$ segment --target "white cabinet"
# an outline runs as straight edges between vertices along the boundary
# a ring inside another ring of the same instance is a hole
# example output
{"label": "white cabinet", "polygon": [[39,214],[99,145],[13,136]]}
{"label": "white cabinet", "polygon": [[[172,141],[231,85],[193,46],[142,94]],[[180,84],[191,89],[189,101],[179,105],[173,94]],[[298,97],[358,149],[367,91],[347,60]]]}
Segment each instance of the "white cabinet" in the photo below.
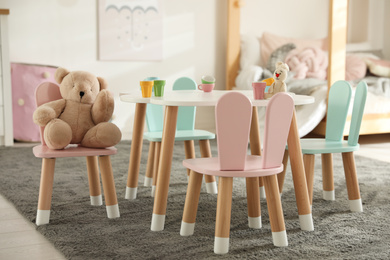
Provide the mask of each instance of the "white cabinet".
{"label": "white cabinet", "polygon": [[9,56],[8,21],[9,9],[0,9],[0,145],[4,145],[9,146],[13,145],[13,133],[12,110],[12,99],[11,80],[11,76]]}

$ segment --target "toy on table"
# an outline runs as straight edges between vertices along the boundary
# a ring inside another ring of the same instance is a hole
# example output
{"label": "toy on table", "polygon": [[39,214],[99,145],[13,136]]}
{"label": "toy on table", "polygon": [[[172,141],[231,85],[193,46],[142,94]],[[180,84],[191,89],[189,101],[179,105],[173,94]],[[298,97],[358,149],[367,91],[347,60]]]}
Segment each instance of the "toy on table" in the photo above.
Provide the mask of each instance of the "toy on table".
{"label": "toy on table", "polygon": [[49,148],[54,149],[62,149],[71,144],[80,144],[81,146],[93,148],[102,148],[116,145],[121,139],[121,132],[117,126],[109,122],[114,110],[114,100],[111,93],[107,89],[107,83],[103,78],[97,77],[88,72],[80,71],[75,71],[71,72],[64,68],[58,68],[55,73],[55,79],[60,85],[60,90],[62,98],[42,105],[37,108],[33,115],[33,121],[38,125],[45,128],[43,136],[44,140]]}
{"label": "toy on table", "polygon": [[289,69],[288,65],[285,63],[280,61],[276,63],[276,69],[274,72],[273,77],[274,81],[271,85],[268,90],[268,93],[265,93],[265,98],[269,98],[273,96],[275,94],[279,92],[286,92],[287,88],[285,82],[285,80],[287,77]]}

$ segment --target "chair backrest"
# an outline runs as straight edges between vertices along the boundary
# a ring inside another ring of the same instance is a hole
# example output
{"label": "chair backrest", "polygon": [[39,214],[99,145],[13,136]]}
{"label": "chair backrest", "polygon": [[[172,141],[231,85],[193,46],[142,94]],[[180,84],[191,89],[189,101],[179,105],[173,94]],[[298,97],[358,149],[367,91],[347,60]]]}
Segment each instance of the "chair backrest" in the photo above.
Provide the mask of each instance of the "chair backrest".
{"label": "chair backrest", "polygon": [[[177,121],[177,130],[194,130],[195,126],[195,123],[196,109],[194,106],[190,107],[185,107],[181,106],[183,107],[179,107]],[[173,90],[196,90],[197,88],[197,84],[193,79],[186,77],[181,77],[176,80],[173,85]]]}
{"label": "chair backrest", "polygon": [[359,134],[363,115],[365,106],[368,88],[366,82],[362,81],[357,85],[355,92],[352,115],[349,134],[348,139],[348,144],[354,146],[357,144],[359,138]]}
{"label": "chair backrest", "polygon": [[245,164],[245,158],[247,153],[250,127],[252,112],[252,105],[250,100],[243,94],[236,92],[229,92],[219,99],[215,109],[216,123],[217,141],[220,170],[244,170]]}
{"label": "chair backrest", "polygon": [[[62,99],[62,97],[60,91],[59,86],[54,83],[50,82],[45,82],[43,83],[42,83],[36,88],[35,93],[36,103],[37,107],[41,106],[41,105],[55,100]],[[45,145],[45,142],[43,137],[44,127],[40,127],[41,144]]]}
{"label": "chair backrest", "polygon": [[341,80],[333,83],[330,89],[328,99],[327,119],[326,126],[326,140],[337,141],[342,141],[344,129],[349,107],[352,94],[352,89],[350,85],[347,81]]}
{"label": "chair backrest", "polygon": [[[146,121],[149,132],[158,132],[163,130],[163,126],[164,112],[163,106],[159,105],[149,104],[148,103],[146,113]],[[195,124],[196,107],[179,107],[177,121],[177,125],[176,130],[194,130]],[[197,86],[196,82],[192,79],[187,77],[181,77],[176,80],[173,85],[173,90],[196,90]]]}
{"label": "chair backrest", "polygon": [[263,158],[261,168],[270,168],[277,167],[281,165],[287,141],[288,134],[290,129],[291,122],[294,109],[294,103],[293,99],[290,95],[286,93],[280,92],[273,96],[269,102],[266,109],[263,150]]}

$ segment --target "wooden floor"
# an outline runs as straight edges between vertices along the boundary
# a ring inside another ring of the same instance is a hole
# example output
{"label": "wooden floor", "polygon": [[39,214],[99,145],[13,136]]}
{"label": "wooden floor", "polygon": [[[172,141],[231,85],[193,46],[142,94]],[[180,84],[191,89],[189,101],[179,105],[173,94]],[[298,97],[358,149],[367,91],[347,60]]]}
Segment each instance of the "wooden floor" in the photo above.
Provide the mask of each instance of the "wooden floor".
{"label": "wooden floor", "polygon": [[[37,259],[42,260],[51,259],[49,260],[66,259],[63,255],[52,246],[39,232],[35,230],[35,225],[27,221],[5,198],[0,195],[0,259],[24,259],[33,260]],[[388,162],[390,162],[390,134],[386,135],[364,136],[360,137],[359,142],[361,145],[361,149],[357,152],[355,154]]]}

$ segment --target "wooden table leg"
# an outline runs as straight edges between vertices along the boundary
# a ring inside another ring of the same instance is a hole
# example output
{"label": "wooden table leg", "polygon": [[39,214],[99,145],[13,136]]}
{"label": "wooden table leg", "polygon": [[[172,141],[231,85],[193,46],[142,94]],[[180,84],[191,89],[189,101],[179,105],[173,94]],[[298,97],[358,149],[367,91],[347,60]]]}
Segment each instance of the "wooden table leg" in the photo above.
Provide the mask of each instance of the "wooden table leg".
{"label": "wooden table leg", "polygon": [[298,131],[296,117],[296,113],[294,109],[293,113],[292,120],[288,137],[288,148],[290,160],[295,193],[298,211],[301,229],[304,230],[314,230],[309,198],[304,167],[303,158]]}
{"label": "wooden table leg", "polygon": [[178,106],[167,106],[165,112],[163,132],[159,164],[156,190],[154,204],[151,228],[152,231],[160,231],[164,229],[166,211],[170,178],[171,168],[175,138],[176,127],[178,110]]}
{"label": "wooden table leg", "polygon": [[[260,135],[258,117],[258,112],[257,107],[253,107],[252,114],[251,126],[250,131],[250,144],[251,154],[254,155],[261,155],[261,146]],[[265,198],[265,194],[263,178],[259,176],[259,182],[260,196],[261,198]]]}
{"label": "wooden table leg", "polygon": [[130,155],[128,173],[127,185],[126,190],[125,199],[135,199],[137,195],[138,180],[139,174],[140,163],[142,150],[143,136],[147,104],[143,103],[137,103],[135,110],[135,116],[133,128],[133,133],[132,138]]}

